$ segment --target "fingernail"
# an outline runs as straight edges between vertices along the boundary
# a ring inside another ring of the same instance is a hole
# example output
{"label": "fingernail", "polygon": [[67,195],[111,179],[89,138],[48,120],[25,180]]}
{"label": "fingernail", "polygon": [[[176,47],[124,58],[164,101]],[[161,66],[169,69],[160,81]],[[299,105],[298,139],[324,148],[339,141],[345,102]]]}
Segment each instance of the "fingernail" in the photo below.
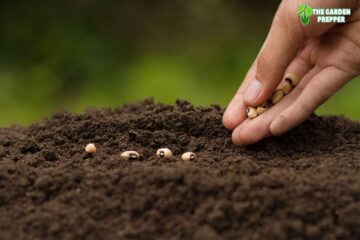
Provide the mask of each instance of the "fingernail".
{"label": "fingernail", "polygon": [[262,84],[261,82],[257,80],[253,80],[250,84],[245,93],[244,97],[246,102],[254,102],[252,101],[256,100],[262,89]]}

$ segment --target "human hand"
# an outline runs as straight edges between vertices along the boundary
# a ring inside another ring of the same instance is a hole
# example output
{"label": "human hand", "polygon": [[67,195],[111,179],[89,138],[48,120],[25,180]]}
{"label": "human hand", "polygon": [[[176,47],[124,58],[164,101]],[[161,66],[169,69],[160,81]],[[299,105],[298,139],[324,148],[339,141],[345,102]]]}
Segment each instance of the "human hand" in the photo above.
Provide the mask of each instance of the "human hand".
{"label": "human hand", "polygon": [[[347,23],[343,24],[317,23],[313,20],[307,25],[302,25],[296,13],[297,9],[304,1],[283,0],[277,12],[267,38],[261,50],[240,87],[225,111],[223,118],[223,123],[226,128],[233,130],[232,139],[236,145],[245,145],[254,143],[266,137],[280,135],[288,131],[307,119],[311,113],[346,83],[360,74],[360,0],[342,1],[333,1],[325,0],[311,1],[311,6],[315,8],[352,8],[352,15],[347,17]],[[268,100],[287,74],[293,74],[300,79],[300,83],[278,103],[262,114],[251,120],[247,118],[246,107],[255,107]]]}

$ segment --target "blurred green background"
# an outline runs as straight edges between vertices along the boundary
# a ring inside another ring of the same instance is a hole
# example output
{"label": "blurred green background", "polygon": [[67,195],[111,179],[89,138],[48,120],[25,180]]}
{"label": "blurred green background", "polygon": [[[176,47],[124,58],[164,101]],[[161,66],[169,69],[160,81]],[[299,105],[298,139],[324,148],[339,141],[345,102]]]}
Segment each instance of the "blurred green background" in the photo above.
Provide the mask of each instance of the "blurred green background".
{"label": "blurred green background", "polygon": [[[126,102],[139,100],[151,96],[157,101],[172,103],[177,98],[187,99],[196,105],[208,105],[214,103],[226,106],[239,85],[265,38],[279,1],[225,0],[125,0],[111,1],[87,0],[38,1],[2,0],[0,4],[0,126],[7,126],[13,124],[29,124],[60,110],[81,112],[90,107],[116,107]],[[360,81],[352,81],[317,111],[321,114],[341,114],[356,120],[360,120]]]}

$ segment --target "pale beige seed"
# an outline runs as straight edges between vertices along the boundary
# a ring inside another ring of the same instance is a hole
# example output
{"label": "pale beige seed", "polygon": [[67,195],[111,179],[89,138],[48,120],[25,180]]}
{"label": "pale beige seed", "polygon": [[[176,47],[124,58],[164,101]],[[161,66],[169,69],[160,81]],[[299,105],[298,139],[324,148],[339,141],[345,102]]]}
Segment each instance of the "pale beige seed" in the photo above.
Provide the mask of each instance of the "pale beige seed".
{"label": "pale beige seed", "polygon": [[268,105],[266,102],[262,104],[257,107],[256,110],[257,115],[259,115],[263,113],[268,110]]}
{"label": "pale beige seed", "polygon": [[170,149],[166,148],[160,148],[162,149],[158,149],[156,153],[157,156],[161,158],[171,158],[173,155]]}
{"label": "pale beige seed", "polygon": [[123,159],[130,160],[135,160],[139,159],[139,153],[138,153],[135,151],[126,151],[120,154],[122,155],[120,155]]}
{"label": "pale beige seed", "polygon": [[290,83],[293,87],[297,85],[298,85],[298,84],[300,80],[296,75],[290,73],[286,75],[285,80],[286,81]]}
{"label": "pale beige seed", "polygon": [[95,144],[91,143],[90,143],[86,145],[85,150],[87,153],[91,153],[92,154],[96,153],[97,150]]}
{"label": "pale beige seed", "polygon": [[196,158],[196,154],[192,152],[187,152],[183,154],[182,154],[181,158],[183,159],[181,160],[187,161],[194,160]]}
{"label": "pale beige seed", "polygon": [[257,117],[258,113],[257,115],[256,109],[252,107],[248,107],[247,110],[247,114],[248,118],[253,119],[256,117]]}
{"label": "pale beige seed", "polygon": [[284,96],[284,94],[282,90],[281,89],[277,89],[279,90],[276,90],[273,94],[271,99],[273,104],[275,104],[279,102]]}
{"label": "pale beige seed", "polygon": [[293,88],[290,82],[286,81],[285,82],[283,86],[282,85],[282,90],[285,96],[286,95],[293,89],[291,88]]}

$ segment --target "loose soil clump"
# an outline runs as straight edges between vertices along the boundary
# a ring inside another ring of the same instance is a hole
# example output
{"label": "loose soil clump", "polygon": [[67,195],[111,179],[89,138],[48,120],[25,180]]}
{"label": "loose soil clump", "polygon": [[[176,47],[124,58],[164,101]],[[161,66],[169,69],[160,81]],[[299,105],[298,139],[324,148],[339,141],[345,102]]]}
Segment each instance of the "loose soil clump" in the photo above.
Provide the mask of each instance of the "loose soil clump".
{"label": "loose soil clump", "polygon": [[[299,127],[278,138],[270,138],[249,147],[237,147],[232,144],[229,131],[223,128],[221,122],[223,110],[219,106],[203,107],[194,107],[187,102],[178,100],[175,105],[154,104],[150,99],[139,103],[127,105],[117,109],[90,110],[81,115],[62,113],[26,128],[16,127],[0,129],[0,239],[199,239],[360,239],[360,123],[350,121],[340,117],[318,117],[314,115]],[[169,148],[175,156],[169,159],[158,158],[155,153],[158,148]],[[140,158],[132,161],[121,158],[121,152],[133,150],[140,154]],[[196,159],[189,161],[181,161],[181,154],[192,151],[196,154]],[[84,149],[88,143],[95,143],[97,150],[94,154],[86,153]]]}

